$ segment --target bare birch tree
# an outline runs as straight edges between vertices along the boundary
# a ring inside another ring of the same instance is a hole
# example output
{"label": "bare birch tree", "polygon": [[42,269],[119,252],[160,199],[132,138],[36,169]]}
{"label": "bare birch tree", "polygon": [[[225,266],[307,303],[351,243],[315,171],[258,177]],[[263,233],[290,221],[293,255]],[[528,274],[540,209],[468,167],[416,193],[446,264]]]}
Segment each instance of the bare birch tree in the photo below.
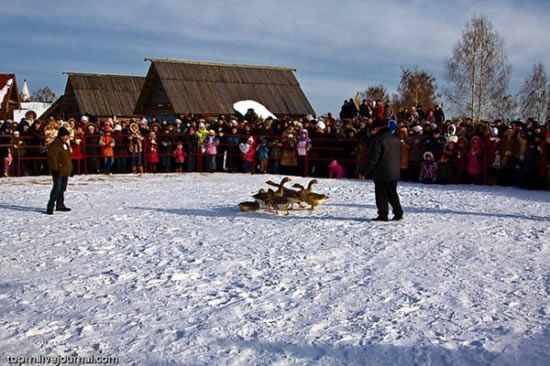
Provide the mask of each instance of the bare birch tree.
{"label": "bare birch tree", "polygon": [[525,119],[531,117],[540,122],[544,122],[548,115],[548,108],[550,95],[548,88],[548,80],[543,63],[538,63],[533,66],[531,74],[526,79],[519,93],[520,104],[522,117]]}
{"label": "bare birch tree", "polygon": [[499,119],[504,122],[510,122],[517,118],[518,112],[518,101],[516,97],[512,95],[506,95],[500,100],[495,101],[495,105],[496,109],[495,113],[492,117]]}
{"label": "bare birch tree", "polygon": [[467,24],[462,34],[462,38],[454,47],[452,56],[446,62],[448,86],[445,90],[445,95],[458,113],[476,120],[492,118],[499,116],[498,107],[506,97],[510,78],[511,67],[508,63],[503,40],[493,28],[492,23],[484,16],[474,16]]}

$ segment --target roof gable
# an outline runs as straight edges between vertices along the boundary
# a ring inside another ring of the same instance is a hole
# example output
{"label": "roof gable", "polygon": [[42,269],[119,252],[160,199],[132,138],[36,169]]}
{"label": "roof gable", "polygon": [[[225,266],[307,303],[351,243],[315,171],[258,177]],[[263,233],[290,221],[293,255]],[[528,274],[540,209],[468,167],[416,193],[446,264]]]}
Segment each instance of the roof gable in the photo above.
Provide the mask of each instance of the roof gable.
{"label": "roof gable", "polygon": [[135,104],[141,90],[145,78],[136,76],[109,75],[99,74],[68,73],[68,79],[64,95],[69,96],[65,102],[70,103],[73,97],[79,113],[87,113],[99,116],[132,116]]}
{"label": "roof gable", "polygon": [[208,115],[234,113],[233,104],[238,101],[251,99],[263,104],[272,112],[279,115],[300,115],[314,113],[313,109],[302,91],[298,82],[293,73],[294,69],[268,66],[226,64],[154,59],[148,59],[151,64],[144,87],[138,100],[138,105],[144,106],[154,93],[161,91],[154,91],[152,78],[160,80],[164,90],[169,99],[175,113],[198,113]]}

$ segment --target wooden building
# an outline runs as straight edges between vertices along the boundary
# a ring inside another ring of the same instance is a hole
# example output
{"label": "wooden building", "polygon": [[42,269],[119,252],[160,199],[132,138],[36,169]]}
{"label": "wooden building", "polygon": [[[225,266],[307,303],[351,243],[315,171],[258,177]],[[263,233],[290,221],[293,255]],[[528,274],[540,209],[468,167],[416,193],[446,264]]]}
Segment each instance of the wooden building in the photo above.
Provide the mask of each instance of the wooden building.
{"label": "wooden building", "polygon": [[40,118],[45,119],[51,117],[55,118],[60,117],[67,119],[72,117],[77,118],[85,114],[98,117],[133,117],[137,99],[140,94],[145,79],[144,77],[115,75],[78,73],[69,72],[65,89],[64,95],[59,98],[52,105]]}
{"label": "wooden building", "polygon": [[0,74],[0,119],[4,120],[13,119],[14,117],[14,110],[19,109],[20,107],[20,100],[18,92],[15,74]]}
{"label": "wooden building", "polygon": [[199,114],[205,116],[213,116],[234,114],[233,103],[243,100],[253,100],[259,102],[278,117],[287,116],[303,116],[309,114],[314,114],[314,110],[302,90],[294,74],[295,69],[278,67],[200,62],[160,59],[145,59],[151,62],[144,84],[135,107],[134,114],[152,116],[190,114]]}

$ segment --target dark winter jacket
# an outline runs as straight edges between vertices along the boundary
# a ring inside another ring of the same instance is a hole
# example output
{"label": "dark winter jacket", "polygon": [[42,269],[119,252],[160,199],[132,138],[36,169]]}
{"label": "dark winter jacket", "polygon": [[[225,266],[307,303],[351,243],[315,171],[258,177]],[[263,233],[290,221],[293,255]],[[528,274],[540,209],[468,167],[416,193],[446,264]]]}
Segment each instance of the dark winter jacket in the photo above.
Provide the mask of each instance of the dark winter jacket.
{"label": "dark winter jacket", "polygon": [[196,134],[187,134],[184,138],[184,143],[185,151],[187,155],[192,154],[197,154],[198,152],[198,138]]}
{"label": "dark winter jacket", "polygon": [[373,180],[376,182],[390,182],[399,180],[400,176],[400,157],[401,151],[400,140],[392,134],[390,128],[382,128],[378,133],[370,138],[368,145],[367,160],[363,175],[366,176],[372,173]]}
{"label": "dark winter jacket", "polygon": [[426,144],[426,151],[429,151],[433,153],[434,159],[436,161],[438,161],[442,153],[447,142],[445,138],[443,137],[438,137],[437,139],[433,137],[432,136]]}

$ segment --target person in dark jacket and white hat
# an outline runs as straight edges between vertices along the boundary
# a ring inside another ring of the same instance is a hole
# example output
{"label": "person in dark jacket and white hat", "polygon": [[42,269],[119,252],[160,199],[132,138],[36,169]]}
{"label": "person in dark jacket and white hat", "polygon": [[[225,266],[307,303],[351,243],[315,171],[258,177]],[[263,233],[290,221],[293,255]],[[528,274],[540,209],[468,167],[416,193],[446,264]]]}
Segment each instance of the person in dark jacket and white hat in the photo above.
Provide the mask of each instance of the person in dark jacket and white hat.
{"label": "person in dark jacket and white hat", "polygon": [[64,193],[66,189],[68,181],[68,177],[72,174],[72,162],[70,156],[71,151],[69,144],[70,134],[69,130],[62,126],[58,131],[56,139],[48,145],[48,162],[49,170],[53,180],[53,186],[51,191],[46,213],[53,216],[54,205],[57,211],[70,211],[70,208],[67,208],[64,203]]}
{"label": "person in dark jacket and white hat", "polygon": [[379,221],[388,221],[388,214],[389,210],[388,203],[392,206],[392,210],[394,215],[393,220],[401,220],[403,217],[403,210],[400,203],[397,191],[397,184],[400,177],[400,140],[392,134],[388,126],[387,120],[377,120],[374,126],[374,134],[368,142],[367,160],[361,179],[372,173],[375,189],[376,204],[378,211],[378,216],[372,220]]}

